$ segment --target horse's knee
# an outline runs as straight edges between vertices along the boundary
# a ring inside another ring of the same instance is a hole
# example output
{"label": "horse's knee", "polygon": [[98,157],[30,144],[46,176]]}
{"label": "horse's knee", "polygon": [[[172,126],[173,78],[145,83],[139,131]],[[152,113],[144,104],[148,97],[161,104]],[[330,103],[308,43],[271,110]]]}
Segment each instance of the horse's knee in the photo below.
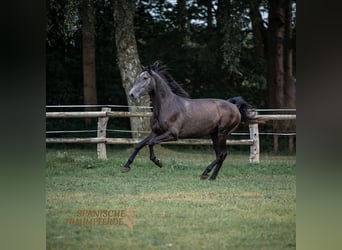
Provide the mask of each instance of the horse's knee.
{"label": "horse's knee", "polygon": [[152,139],[148,141],[147,144],[149,147],[152,147],[156,144],[154,139]]}

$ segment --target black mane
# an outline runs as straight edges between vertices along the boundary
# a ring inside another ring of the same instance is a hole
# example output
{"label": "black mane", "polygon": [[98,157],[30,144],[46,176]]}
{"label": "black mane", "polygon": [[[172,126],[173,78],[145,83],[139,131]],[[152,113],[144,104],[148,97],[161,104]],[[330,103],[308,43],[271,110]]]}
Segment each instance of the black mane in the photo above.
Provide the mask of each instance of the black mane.
{"label": "black mane", "polygon": [[190,95],[184,90],[180,84],[176,82],[172,75],[168,72],[168,68],[167,65],[163,64],[159,61],[157,61],[151,65],[150,68],[152,70],[159,74],[168,84],[173,93],[179,96],[186,98],[190,98]]}

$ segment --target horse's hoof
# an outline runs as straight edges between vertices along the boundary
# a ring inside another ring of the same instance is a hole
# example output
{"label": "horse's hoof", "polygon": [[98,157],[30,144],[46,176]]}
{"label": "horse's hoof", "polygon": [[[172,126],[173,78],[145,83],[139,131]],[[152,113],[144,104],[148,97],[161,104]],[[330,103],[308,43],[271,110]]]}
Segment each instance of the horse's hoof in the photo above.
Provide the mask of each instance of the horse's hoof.
{"label": "horse's hoof", "polygon": [[123,167],[121,171],[122,173],[126,173],[130,171],[130,167]]}
{"label": "horse's hoof", "polygon": [[157,167],[158,165],[161,169],[163,165],[163,164],[161,160],[159,159],[157,159]]}
{"label": "horse's hoof", "polygon": [[204,180],[208,179],[209,175],[201,175],[201,179]]}

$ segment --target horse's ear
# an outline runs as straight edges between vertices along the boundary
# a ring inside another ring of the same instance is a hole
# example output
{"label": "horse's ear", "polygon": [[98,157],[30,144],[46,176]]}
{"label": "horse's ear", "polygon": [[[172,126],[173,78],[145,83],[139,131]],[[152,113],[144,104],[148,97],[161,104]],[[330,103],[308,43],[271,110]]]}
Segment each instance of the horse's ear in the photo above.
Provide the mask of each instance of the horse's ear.
{"label": "horse's ear", "polygon": [[141,69],[142,71],[146,71],[147,69],[147,67],[146,67],[142,65],[141,64]]}
{"label": "horse's ear", "polygon": [[148,66],[147,70],[150,75],[152,75],[152,71],[151,66]]}
{"label": "horse's ear", "polygon": [[162,63],[158,60],[154,62],[153,65],[154,68],[158,68],[161,64]]}

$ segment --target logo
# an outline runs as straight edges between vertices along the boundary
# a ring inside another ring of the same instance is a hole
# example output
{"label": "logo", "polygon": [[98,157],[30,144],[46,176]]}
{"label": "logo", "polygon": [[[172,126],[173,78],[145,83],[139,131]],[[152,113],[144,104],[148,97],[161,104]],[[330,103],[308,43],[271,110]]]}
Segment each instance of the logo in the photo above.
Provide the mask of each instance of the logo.
{"label": "logo", "polygon": [[126,212],[125,222],[128,227],[129,227],[131,231],[133,231],[133,227],[134,221],[136,217],[135,209],[127,209]]}
{"label": "logo", "polygon": [[126,225],[132,232],[133,230],[134,222],[136,218],[136,210],[133,208],[129,208],[125,210],[117,210],[113,209],[109,210],[95,210],[91,209],[85,210],[77,210],[75,216],[76,217],[70,217],[66,218],[66,223],[69,225],[122,225]]}

